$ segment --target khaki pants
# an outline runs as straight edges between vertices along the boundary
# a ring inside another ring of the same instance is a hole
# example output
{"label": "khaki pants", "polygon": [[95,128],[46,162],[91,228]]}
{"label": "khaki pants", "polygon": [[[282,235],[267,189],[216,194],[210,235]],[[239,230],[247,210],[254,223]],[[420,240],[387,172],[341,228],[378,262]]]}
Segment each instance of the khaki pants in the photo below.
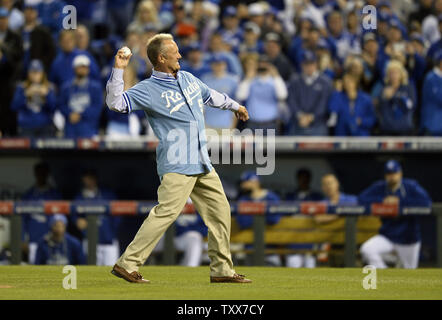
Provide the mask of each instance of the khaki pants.
{"label": "khaki pants", "polygon": [[182,210],[189,196],[208,228],[208,254],[211,260],[210,271],[210,276],[231,276],[235,273],[230,252],[230,233],[231,225],[230,206],[226,197],[219,177],[214,168],[210,173],[195,175],[186,175],[175,173],[168,173],[163,176],[158,192],[158,204],[151,211],[134,238],[117,262],[119,266],[124,268],[130,273],[137,270],[143,265],[162,236],[169,226],[175,221]]}

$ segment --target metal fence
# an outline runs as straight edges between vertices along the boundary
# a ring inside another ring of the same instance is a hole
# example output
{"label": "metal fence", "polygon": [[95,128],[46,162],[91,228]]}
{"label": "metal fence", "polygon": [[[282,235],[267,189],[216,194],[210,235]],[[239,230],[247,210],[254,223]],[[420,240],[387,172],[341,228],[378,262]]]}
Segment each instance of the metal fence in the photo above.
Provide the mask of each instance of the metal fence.
{"label": "metal fence", "polygon": [[[355,267],[357,258],[356,225],[358,217],[369,215],[390,218],[408,215],[436,215],[437,249],[437,267],[442,268],[442,203],[434,203],[431,208],[425,207],[399,207],[394,205],[374,204],[369,206],[355,205],[342,205],[335,206],[327,205],[323,202],[280,202],[276,203],[262,202],[231,202],[231,213],[253,215],[253,263],[258,266],[264,265],[265,253],[265,233],[266,227],[265,214],[299,215],[334,214],[345,217],[344,263],[346,267]],[[147,215],[152,207],[156,205],[156,202],[129,201],[17,201],[0,201],[0,215],[9,216],[11,220],[11,264],[21,264],[22,220],[22,214],[45,214],[49,215],[59,213],[68,215],[73,212],[86,215],[87,221],[88,256],[87,263],[91,265],[96,265],[96,248],[98,240],[98,226],[97,222],[98,216],[102,214],[119,215]],[[169,265],[175,264],[174,234],[175,236],[174,223],[166,230],[163,263]],[[182,212],[184,214],[192,214],[196,211],[192,204],[186,204]]]}

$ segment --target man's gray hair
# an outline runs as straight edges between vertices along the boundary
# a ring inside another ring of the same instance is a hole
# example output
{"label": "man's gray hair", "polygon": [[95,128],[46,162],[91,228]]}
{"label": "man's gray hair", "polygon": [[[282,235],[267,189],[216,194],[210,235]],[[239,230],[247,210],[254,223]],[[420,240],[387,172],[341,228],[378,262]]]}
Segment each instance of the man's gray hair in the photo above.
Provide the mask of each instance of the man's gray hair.
{"label": "man's gray hair", "polygon": [[158,56],[159,54],[164,52],[163,45],[163,41],[168,40],[173,40],[173,36],[171,34],[165,33],[160,33],[150,38],[147,44],[147,55],[150,61],[154,67],[158,64]]}

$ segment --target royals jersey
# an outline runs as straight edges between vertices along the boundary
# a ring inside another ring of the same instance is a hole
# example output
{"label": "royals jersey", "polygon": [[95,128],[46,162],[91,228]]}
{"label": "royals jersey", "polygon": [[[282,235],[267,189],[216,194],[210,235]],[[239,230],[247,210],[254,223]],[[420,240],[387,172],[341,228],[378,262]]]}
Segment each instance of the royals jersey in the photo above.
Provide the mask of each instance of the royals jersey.
{"label": "royals jersey", "polygon": [[173,172],[189,175],[211,172],[212,167],[207,150],[204,119],[204,104],[223,109],[238,110],[239,105],[225,94],[221,94],[210,88],[196,77],[186,71],[179,71],[176,78],[169,74],[154,70],[151,77],[142,81],[123,93],[124,84],[122,79],[123,69],[114,69],[107,84],[107,94],[106,101],[109,108],[115,111],[124,113],[139,110],[144,111],[153,130],[159,141],[157,148],[157,170],[160,177],[166,173]]}

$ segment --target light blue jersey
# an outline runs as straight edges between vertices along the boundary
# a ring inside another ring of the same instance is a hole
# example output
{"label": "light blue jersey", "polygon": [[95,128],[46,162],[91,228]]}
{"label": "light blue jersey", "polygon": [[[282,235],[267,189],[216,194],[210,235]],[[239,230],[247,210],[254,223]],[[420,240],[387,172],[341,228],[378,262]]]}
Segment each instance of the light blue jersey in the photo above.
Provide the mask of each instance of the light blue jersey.
{"label": "light blue jersey", "polygon": [[225,94],[221,94],[210,88],[190,73],[183,71],[179,71],[176,79],[172,75],[154,70],[151,77],[140,82],[136,85],[123,93],[122,88],[124,84],[122,78],[123,70],[114,68],[107,85],[107,93],[106,102],[110,109],[120,112],[129,112],[137,110],[144,111],[155,134],[160,141],[156,151],[157,155],[157,170],[160,177],[166,173],[173,172],[189,175],[207,173],[213,170],[206,145],[207,141],[204,130],[205,126],[203,112],[204,104],[223,109],[238,110],[239,104],[232,100]]}

